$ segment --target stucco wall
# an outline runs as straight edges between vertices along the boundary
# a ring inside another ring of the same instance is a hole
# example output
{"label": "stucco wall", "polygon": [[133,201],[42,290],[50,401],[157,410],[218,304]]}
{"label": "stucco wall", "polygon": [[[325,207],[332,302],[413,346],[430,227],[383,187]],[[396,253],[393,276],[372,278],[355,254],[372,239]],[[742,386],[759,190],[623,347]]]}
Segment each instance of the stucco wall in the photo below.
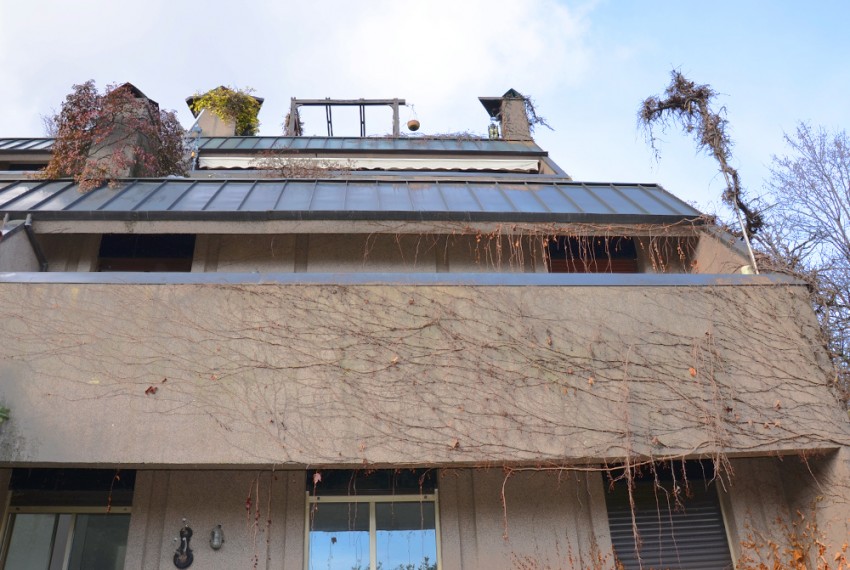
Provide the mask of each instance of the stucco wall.
{"label": "stucco wall", "polygon": [[251,465],[478,464],[484,462],[591,461],[635,455],[695,455],[720,450],[745,453],[831,448],[848,441],[848,420],[828,390],[829,364],[820,347],[817,326],[802,286],[775,285],[682,287],[547,287],[348,285],[80,285],[0,283],[0,315],[6,334],[0,349],[0,400],[18,413],[0,430],[0,461],[9,464]]}
{"label": "stucco wall", "polygon": [[739,273],[742,266],[750,265],[750,260],[745,256],[733,250],[732,245],[738,242],[731,236],[720,237],[719,233],[701,233],[696,249],[693,254],[693,262],[692,271],[696,273]]}

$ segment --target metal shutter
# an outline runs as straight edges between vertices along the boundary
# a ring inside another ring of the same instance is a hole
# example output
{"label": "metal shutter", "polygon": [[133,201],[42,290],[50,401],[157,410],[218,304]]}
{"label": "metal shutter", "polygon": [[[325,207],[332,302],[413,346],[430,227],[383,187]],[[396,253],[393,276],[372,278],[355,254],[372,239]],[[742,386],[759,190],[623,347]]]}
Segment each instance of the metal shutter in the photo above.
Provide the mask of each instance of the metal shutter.
{"label": "metal shutter", "polygon": [[609,523],[615,554],[625,570],[665,570],[669,569],[694,570],[717,570],[733,568],[718,498],[713,485],[706,489],[703,480],[689,482],[689,497],[683,497],[684,508],[675,505],[673,499],[651,482],[643,481],[636,482],[634,491],[635,515],[641,546],[639,559],[636,550],[627,490],[624,483],[619,483],[607,497]]}

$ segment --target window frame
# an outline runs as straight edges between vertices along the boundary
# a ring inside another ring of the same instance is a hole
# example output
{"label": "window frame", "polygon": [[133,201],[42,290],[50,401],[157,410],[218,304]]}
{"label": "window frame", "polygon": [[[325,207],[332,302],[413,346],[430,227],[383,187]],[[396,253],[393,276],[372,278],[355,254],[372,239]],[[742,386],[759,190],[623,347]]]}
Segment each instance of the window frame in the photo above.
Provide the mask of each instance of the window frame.
{"label": "window frame", "polygon": [[377,570],[377,533],[376,504],[401,502],[408,503],[421,503],[430,502],[434,504],[434,508],[436,544],[436,556],[437,570],[442,570],[440,519],[438,492],[436,488],[433,493],[423,494],[410,494],[388,495],[381,494],[363,495],[311,495],[310,491],[306,491],[305,526],[304,555],[304,569],[309,570],[310,552],[311,512],[315,505],[322,503],[367,503],[369,507],[369,570]]}
{"label": "window frame", "polygon": [[[62,570],[68,567],[78,515],[95,514],[125,514],[132,515],[132,506],[64,506],[60,505],[35,506],[17,505],[12,507],[7,499],[6,508],[3,512],[3,517],[0,523],[0,570],[5,570],[13,528],[12,517],[21,514],[38,514],[73,515],[70,524],[64,532],[65,536],[54,535],[52,542],[54,550],[58,543],[57,539],[63,539],[65,543],[63,548],[62,565]],[[51,555],[51,563],[47,570],[53,570],[52,565],[53,555]]]}

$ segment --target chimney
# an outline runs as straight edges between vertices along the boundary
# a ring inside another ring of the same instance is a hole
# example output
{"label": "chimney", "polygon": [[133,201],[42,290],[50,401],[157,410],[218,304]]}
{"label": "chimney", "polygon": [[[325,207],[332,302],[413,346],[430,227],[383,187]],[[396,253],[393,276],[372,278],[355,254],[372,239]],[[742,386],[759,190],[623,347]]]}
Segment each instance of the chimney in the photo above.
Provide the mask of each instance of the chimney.
{"label": "chimney", "polygon": [[89,172],[94,179],[105,175],[110,178],[124,178],[138,175],[139,163],[138,149],[149,149],[150,145],[146,135],[138,129],[141,123],[149,124],[159,120],[159,105],[130,83],[126,83],[109,92],[105,97],[103,120],[113,121],[111,125],[102,125],[106,136],[93,144],[89,150],[84,172]]}
{"label": "chimney", "polygon": [[202,95],[196,95],[186,98],[186,102],[195,118],[200,117],[196,123],[201,130],[201,136],[208,137],[253,136],[254,132],[239,131],[235,120],[230,118],[223,118],[210,107],[201,107],[197,103],[201,98],[213,94],[224,96],[231,95],[244,95],[256,101],[256,106],[253,112],[253,116],[255,120],[265,98],[256,97],[241,91],[237,91],[225,86],[220,86]]}
{"label": "chimney", "polygon": [[529,120],[526,112],[525,97],[514,89],[510,89],[501,97],[480,97],[479,99],[491,117],[499,121],[502,139],[507,140],[527,141],[532,140]]}

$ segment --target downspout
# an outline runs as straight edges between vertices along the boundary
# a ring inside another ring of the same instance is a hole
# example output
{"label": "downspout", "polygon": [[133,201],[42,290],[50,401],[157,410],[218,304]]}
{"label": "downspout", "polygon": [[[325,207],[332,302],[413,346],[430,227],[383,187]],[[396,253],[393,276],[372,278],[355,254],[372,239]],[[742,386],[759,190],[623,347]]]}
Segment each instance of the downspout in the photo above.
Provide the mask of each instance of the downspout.
{"label": "downspout", "polygon": [[35,236],[32,226],[32,215],[28,214],[24,224],[24,229],[30,244],[39,264],[39,272],[48,272],[48,263],[43,251],[35,237]]}

